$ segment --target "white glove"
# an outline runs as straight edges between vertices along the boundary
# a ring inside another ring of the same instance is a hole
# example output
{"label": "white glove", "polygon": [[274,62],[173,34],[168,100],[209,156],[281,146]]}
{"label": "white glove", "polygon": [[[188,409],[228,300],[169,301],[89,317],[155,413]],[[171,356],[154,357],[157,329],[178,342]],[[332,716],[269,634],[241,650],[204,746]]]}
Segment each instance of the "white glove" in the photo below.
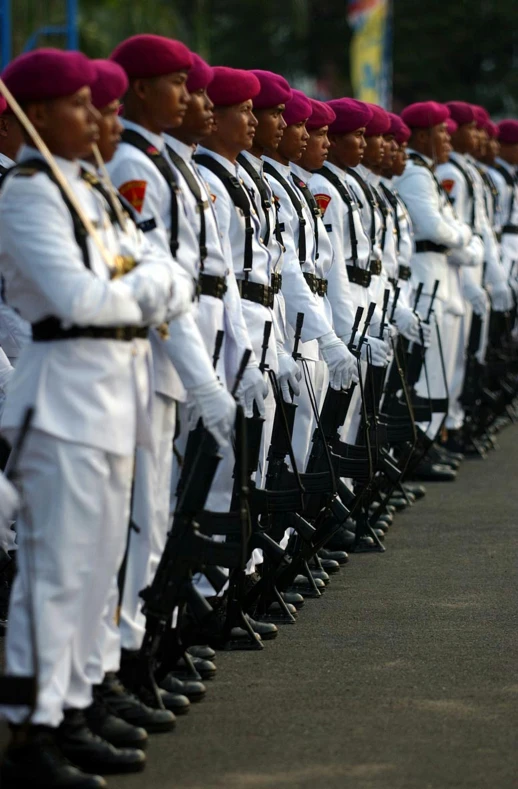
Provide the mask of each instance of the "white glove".
{"label": "white glove", "polygon": [[236,404],[233,398],[224,386],[216,379],[205,384],[189,389],[187,394],[193,399],[193,406],[190,411],[189,420],[191,429],[196,425],[200,416],[206,429],[210,432],[221,447],[227,446],[235,423]]}
{"label": "white glove", "polygon": [[18,492],[2,473],[0,476],[0,547],[7,551],[11,550],[13,542],[11,530],[10,526],[14,519],[20,503]]}
{"label": "white glove", "polygon": [[469,301],[475,314],[483,317],[487,312],[489,308],[489,298],[486,292],[482,287],[478,286],[473,283],[470,283],[465,287],[464,292],[465,298]]}
{"label": "white glove", "polygon": [[336,390],[348,390],[352,383],[358,381],[356,358],[352,355],[343,341],[337,337],[334,332],[331,332],[318,338],[319,347],[323,358],[328,367],[330,383],[331,387]]}
{"label": "white glove", "polygon": [[419,320],[411,309],[402,305],[398,305],[396,309],[395,320],[396,325],[400,333],[410,341],[419,342],[420,340],[419,325]]}
{"label": "white glove", "polygon": [[146,274],[146,266],[142,266],[140,270],[137,268],[123,277],[124,282],[130,286],[134,296],[141,310],[144,323],[150,325],[157,325],[161,323],[166,319],[167,309],[167,305],[171,298],[172,294],[172,287],[169,292],[164,293],[163,285]]}
{"label": "white glove", "polygon": [[384,367],[388,364],[390,353],[390,348],[387,342],[378,338],[368,336],[366,337],[361,349],[361,356],[362,360],[370,362],[373,366]]}
{"label": "white glove", "polygon": [[288,403],[292,402],[290,391],[291,386],[294,396],[300,395],[300,389],[299,382],[303,376],[299,366],[293,357],[288,354],[280,344],[277,344],[278,366],[278,370],[276,377],[281,389],[284,401]]}
{"label": "white glove", "polygon": [[268,393],[268,384],[263,374],[259,369],[258,365],[250,365],[246,368],[240,385],[238,391],[238,396],[244,408],[246,417],[253,417],[253,406],[255,401],[255,403],[261,416],[265,416],[265,408],[264,401]]}
{"label": "white glove", "polygon": [[493,285],[491,292],[491,301],[493,309],[497,312],[506,312],[512,309],[514,304],[513,293],[512,289],[505,280],[501,280]]}

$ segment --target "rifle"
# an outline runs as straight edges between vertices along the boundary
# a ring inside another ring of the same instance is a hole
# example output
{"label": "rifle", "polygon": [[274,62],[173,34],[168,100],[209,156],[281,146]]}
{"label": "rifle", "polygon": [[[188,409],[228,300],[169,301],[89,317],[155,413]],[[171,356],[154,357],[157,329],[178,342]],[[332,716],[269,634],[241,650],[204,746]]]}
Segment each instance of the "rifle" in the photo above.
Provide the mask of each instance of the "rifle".
{"label": "rifle", "polygon": [[[158,684],[174,667],[179,652],[183,651],[177,627],[174,631],[171,627],[173,611],[179,607],[178,624],[187,604],[198,622],[203,623],[211,619],[212,608],[192,584],[193,571],[206,565],[241,566],[243,559],[242,546],[215,542],[201,532],[195,518],[202,512],[221,458],[216,441],[200,419],[196,427],[190,434],[178,487],[178,499],[171,530],[154,577],[150,585],[140,593],[143,603],[143,613],[146,618],[146,628],[143,643],[137,655],[125,667],[124,682],[132,689],[137,690],[142,687],[152,691],[157,705],[163,707]],[[235,395],[251,353],[245,351],[232,392]],[[236,431],[244,438],[240,426],[242,411],[238,405],[236,413]]]}

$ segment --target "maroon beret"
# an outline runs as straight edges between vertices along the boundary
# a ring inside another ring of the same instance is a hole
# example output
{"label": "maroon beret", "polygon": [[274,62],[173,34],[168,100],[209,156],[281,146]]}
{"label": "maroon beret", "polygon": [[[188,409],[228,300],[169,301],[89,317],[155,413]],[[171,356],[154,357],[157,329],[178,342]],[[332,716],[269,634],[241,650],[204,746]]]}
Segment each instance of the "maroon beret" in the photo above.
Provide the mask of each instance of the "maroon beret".
{"label": "maroon beret", "polygon": [[330,125],[329,132],[336,134],[345,134],[356,130],[365,127],[371,119],[373,114],[372,110],[368,104],[351,98],[334,99],[326,103],[335,112],[336,118]]}
{"label": "maroon beret", "polygon": [[458,122],[452,118],[448,118],[446,121],[446,127],[449,134],[452,135],[458,130],[459,126]]}
{"label": "maroon beret", "polygon": [[389,131],[390,134],[394,135],[396,142],[400,145],[407,142],[411,136],[411,132],[409,128],[402,120],[399,116],[393,113],[389,113],[389,116],[391,124]]}
{"label": "maroon beret", "polygon": [[157,77],[180,71],[188,70],[192,65],[193,60],[192,54],[186,46],[181,42],[153,34],[140,34],[131,37],[120,43],[111,53],[110,58],[123,68],[130,79]]}
{"label": "maroon beret", "polygon": [[367,137],[389,133],[390,127],[390,119],[388,113],[382,108],[374,104],[368,104],[368,105],[372,112],[372,117],[368,122],[366,126],[365,136]]}
{"label": "maroon beret", "polygon": [[59,50],[51,48],[44,48],[25,53],[14,59],[5,69],[2,74],[2,78],[9,89],[17,100],[21,102],[52,99],[72,95],[85,86],[89,86],[95,81],[96,75],[95,69],[90,60],[80,52]]}
{"label": "maroon beret", "polygon": [[462,101],[453,101],[445,103],[450,112],[450,116],[456,123],[459,126],[471,123],[476,120],[474,109],[472,105]]}
{"label": "maroon beret", "polygon": [[312,110],[311,102],[307,96],[302,92],[298,90],[293,90],[291,98],[286,103],[286,107],[283,113],[283,118],[288,126],[299,123],[306,120],[310,117]]}
{"label": "maroon beret", "polygon": [[312,110],[311,115],[306,124],[306,127],[308,131],[319,129],[326,126],[330,126],[336,118],[336,114],[330,105],[314,99],[310,99],[311,106]]}
{"label": "maroon beret", "polygon": [[476,122],[477,128],[483,129],[488,120],[490,120],[490,116],[486,109],[479,105],[471,105],[474,113],[474,118]]}
{"label": "maroon beret", "polygon": [[271,108],[281,104],[286,104],[290,99],[292,95],[292,91],[289,84],[282,76],[269,71],[255,69],[250,71],[258,78],[260,85],[260,91],[254,99],[254,109],[262,109]]}
{"label": "maroon beret", "polygon": [[186,87],[189,92],[194,92],[207,88],[213,78],[213,68],[208,64],[197,53],[192,53],[193,63],[189,71]]}
{"label": "maroon beret", "polygon": [[512,144],[518,143],[518,120],[510,119],[502,120],[498,125],[498,140],[503,143]]}
{"label": "maroon beret", "polygon": [[260,83],[257,77],[250,71],[221,66],[217,66],[213,68],[213,78],[208,88],[208,94],[215,106],[232,106],[255,98],[258,94],[260,90]]}
{"label": "maroon beret", "polygon": [[116,63],[112,61],[101,59],[91,61],[96,71],[96,78],[94,82],[91,86],[92,102],[95,108],[100,109],[105,107],[116,99],[120,99],[126,92],[128,88],[128,79],[124,70]]}
{"label": "maroon beret", "polygon": [[497,125],[492,121],[488,120],[484,127],[490,139],[497,139],[499,134],[499,129]]}
{"label": "maroon beret", "polygon": [[406,124],[411,128],[430,128],[445,122],[450,115],[450,113],[446,105],[432,101],[415,103],[408,106],[401,112],[401,117]]}
{"label": "maroon beret", "polygon": [[8,106],[6,101],[1,95],[0,98],[0,115],[1,115],[6,111]]}

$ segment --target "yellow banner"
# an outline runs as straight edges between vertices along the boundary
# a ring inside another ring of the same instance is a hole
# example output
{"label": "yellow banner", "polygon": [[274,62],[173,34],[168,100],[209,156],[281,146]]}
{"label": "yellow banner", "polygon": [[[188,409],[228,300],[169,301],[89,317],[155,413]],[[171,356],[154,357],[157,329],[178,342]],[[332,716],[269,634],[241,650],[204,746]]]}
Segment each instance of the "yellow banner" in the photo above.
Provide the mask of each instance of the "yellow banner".
{"label": "yellow banner", "polygon": [[351,69],[351,76],[355,97],[361,100],[390,108],[391,76],[390,47],[390,8],[388,0],[381,0],[369,8],[363,16],[361,23],[357,25],[352,40],[350,53]]}

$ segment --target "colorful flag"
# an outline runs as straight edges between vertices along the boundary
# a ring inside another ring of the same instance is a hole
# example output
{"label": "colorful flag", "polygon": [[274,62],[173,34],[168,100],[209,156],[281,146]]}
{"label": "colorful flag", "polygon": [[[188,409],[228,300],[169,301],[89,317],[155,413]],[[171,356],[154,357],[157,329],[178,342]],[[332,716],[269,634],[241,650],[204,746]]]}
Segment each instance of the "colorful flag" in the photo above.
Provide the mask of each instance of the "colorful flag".
{"label": "colorful flag", "polygon": [[390,110],[391,104],[392,80],[392,59],[391,0],[348,0],[347,19],[354,31],[350,50],[351,76],[355,97],[361,100],[378,104]]}

